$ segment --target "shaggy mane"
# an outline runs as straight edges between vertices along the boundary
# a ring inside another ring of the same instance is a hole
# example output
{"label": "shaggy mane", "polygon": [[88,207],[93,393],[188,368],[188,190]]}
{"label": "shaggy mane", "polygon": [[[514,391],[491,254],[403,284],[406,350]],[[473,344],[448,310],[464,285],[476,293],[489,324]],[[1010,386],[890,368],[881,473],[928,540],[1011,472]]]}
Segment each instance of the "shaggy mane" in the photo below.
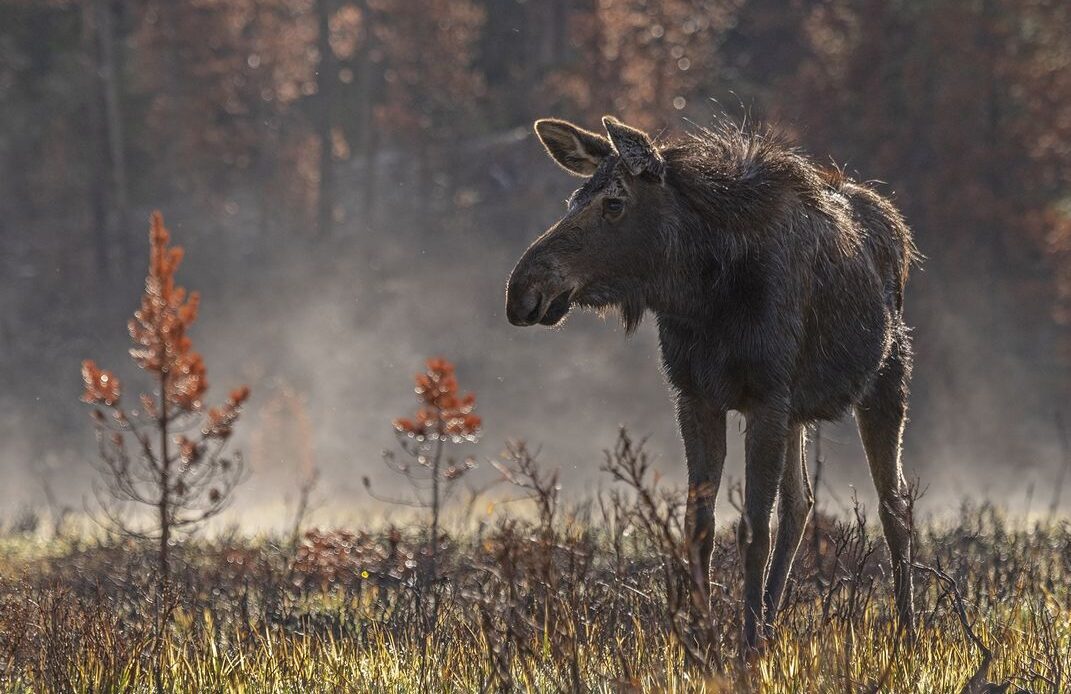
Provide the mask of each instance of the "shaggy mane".
{"label": "shaggy mane", "polygon": [[702,127],[660,149],[667,163],[667,181],[701,217],[728,231],[751,233],[776,223],[793,196],[805,204],[822,205],[823,190],[830,187],[814,164],[794,147],[783,133],[775,129],[751,130],[727,121],[720,121],[710,127]]}

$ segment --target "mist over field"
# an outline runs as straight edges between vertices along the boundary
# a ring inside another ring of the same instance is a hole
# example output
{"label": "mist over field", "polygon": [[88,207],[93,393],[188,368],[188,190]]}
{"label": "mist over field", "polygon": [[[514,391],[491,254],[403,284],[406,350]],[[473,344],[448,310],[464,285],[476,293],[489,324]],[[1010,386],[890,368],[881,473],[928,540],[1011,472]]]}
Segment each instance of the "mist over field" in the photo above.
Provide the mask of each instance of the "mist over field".
{"label": "mist over field", "polygon": [[[1067,158],[1027,148],[1041,128],[1064,134],[1068,115],[1057,107],[1036,117],[1035,78],[1010,50],[952,84],[954,64],[920,75],[938,27],[965,23],[998,36],[967,4],[924,17],[887,11],[900,51],[869,53],[866,30],[814,7],[778,14],[762,3],[683,3],[666,10],[663,33],[609,28],[599,54],[628,54],[631,72],[611,58],[578,94],[575,80],[589,74],[591,23],[614,27],[631,12],[655,12],[625,3],[546,16],[531,3],[472,1],[442,12],[442,35],[421,56],[383,44],[374,65],[385,81],[361,82],[362,26],[344,2],[333,17],[333,183],[330,232],[317,220],[317,91],[325,86],[315,64],[270,42],[299,41],[314,20],[311,4],[292,3],[293,26],[285,31],[264,17],[217,9],[195,19],[158,3],[115,11],[128,204],[120,224],[100,222],[90,201],[99,193],[115,204],[106,180],[114,168],[92,143],[109,132],[77,127],[105,87],[80,79],[77,2],[41,6],[8,0],[0,4],[0,99],[7,105],[0,123],[0,414],[0,509],[43,505],[42,479],[77,509],[93,478],[94,435],[80,393],[79,363],[86,357],[117,371],[132,394],[141,381],[127,356],[126,321],[136,307],[146,260],[149,211],[160,208],[186,257],[178,281],[203,293],[201,314],[191,333],[208,366],[209,403],[220,401],[232,385],[249,384],[254,394],[234,439],[253,472],[228,517],[253,525],[277,523],[280,503],[293,494],[302,460],[311,457],[323,473],[318,493],[324,518],[361,515],[375,506],[360,484],[366,474],[383,490],[399,484],[382,465],[381,452],[396,447],[391,421],[415,408],[411,379],[430,355],[455,361],[462,388],[476,392],[485,434],[471,452],[483,462],[513,437],[541,447],[541,461],[561,468],[565,491],[581,497],[606,483],[597,470],[620,425],[648,439],[662,472],[683,482],[683,454],[660,366],[652,320],[628,339],[615,318],[573,312],[562,329],[512,328],[503,312],[505,279],[527,245],[559,217],[577,181],[554,167],[530,130],[532,118],[558,114],[594,129],[605,111],[669,138],[717,118],[776,122],[820,162],[832,161],[896,199],[927,259],[909,281],[906,303],[917,359],[904,463],[926,490],[922,512],[946,513],[964,497],[984,495],[1017,508],[1047,509],[1065,456],[1056,424],[1067,404],[1067,328],[1058,202],[1066,196]],[[849,417],[822,430],[826,481],[818,500],[834,509],[856,490],[870,502],[873,488]],[[183,68],[168,81],[138,60],[170,21],[167,48],[197,63],[196,29],[217,37],[204,71]],[[741,420],[732,419],[726,476],[742,477]],[[270,414],[299,400],[310,429],[302,434],[291,417]],[[995,79],[996,116],[972,100]],[[398,21],[414,35],[432,30],[396,7]],[[48,58],[34,48],[35,30],[52,42]],[[1030,45],[1068,61],[1039,34]],[[250,47],[233,27],[242,24],[260,42]],[[204,141],[171,137],[204,126]],[[406,107],[422,113],[415,126],[400,115]],[[82,84],[72,97],[49,87]],[[485,461],[473,481],[496,475]],[[98,257],[100,232],[113,244]],[[821,67],[824,87],[809,92]],[[367,117],[361,98],[379,105]]]}
{"label": "mist over field", "polygon": [[[598,468],[620,425],[649,438],[661,471],[683,483],[683,452],[659,361],[653,321],[647,320],[634,336],[626,337],[616,317],[574,312],[563,327],[519,329],[507,324],[503,311],[505,279],[527,244],[555,219],[574,183],[551,164],[526,130],[507,146],[520,151],[511,188],[498,190],[488,181],[486,199],[451,219],[435,218],[369,226],[342,224],[330,249],[309,249],[299,228],[263,243],[253,222],[238,214],[218,220],[189,218],[180,200],[168,218],[175,240],[187,249],[180,282],[203,292],[202,314],[192,333],[209,366],[209,403],[222,398],[232,385],[248,383],[255,394],[234,445],[246,455],[254,476],[236,497],[237,519],[273,525],[279,502],[292,496],[303,446],[296,430],[262,412],[287,391],[301,398],[312,426],[311,453],[324,476],[318,495],[325,517],[351,517],[382,508],[363,491],[359,478],[368,474],[386,489],[399,484],[381,464],[381,451],[396,447],[391,421],[416,407],[410,380],[429,355],[444,355],[456,362],[463,388],[476,392],[486,433],[471,452],[481,459],[498,454],[507,438],[521,438],[541,447],[543,462],[562,469],[565,489],[582,496],[601,484]],[[921,508],[938,512],[968,495],[998,494],[1020,509],[1032,484],[1037,487],[1034,510],[1046,507],[1061,457],[1055,423],[1057,386],[1029,367],[1029,357],[979,346],[982,321],[1001,324],[987,307],[970,307],[977,317],[937,303],[931,329],[915,332],[919,360],[904,462],[928,489]],[[41,503],[37,465],[47,464],[53,483],[76,506],[94,472],[87,459],[96,451],[87,415],[78,404],[80,359],[90,357],[119,371],[131,386],[139,381],[126,356],[125,323],[134,308],[140,282],[130,280],[106,297],[95,291],[73,292],[65,304],[85,334],[73,337],[26,369],[8,376],[30,391],[40,384],[39,400],[5,405],[3,455],[6,506]],[[856,489],[865,501],[873,496],[866,465],[850,415],[842,423],[822,428],[828,485],[818,495],[834,508]],[[49,268],[32,266],[32,277],[5,277],[5,292],[33,295],[42,281],[62,282]],[[731,418],[727,476],[742,479],[742,418]],[[909,317],[931,278],[926,268],[912,279],[907,300]],[[384,194],[399,209],[405,210],[406,185]],[[277,426],[282,429],[266,448],[255,441]],[[498,475],[483,461],[480,477],[491,479]],[[91,326],[76,318],[100,310]],[[220,236],[240,238],[218,250]],[[1021,398],[1004,406],[1000,397]]]}

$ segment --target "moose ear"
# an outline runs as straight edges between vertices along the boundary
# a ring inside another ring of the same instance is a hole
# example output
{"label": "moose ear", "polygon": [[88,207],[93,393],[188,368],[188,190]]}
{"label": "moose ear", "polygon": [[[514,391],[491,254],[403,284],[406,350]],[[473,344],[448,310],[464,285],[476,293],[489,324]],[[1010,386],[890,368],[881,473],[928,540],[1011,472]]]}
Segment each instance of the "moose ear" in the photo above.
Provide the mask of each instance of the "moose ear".
{"label": "moose ear", "polygon": [[605,157],[613,153],[613,146],[606,138],[578,127],[566,121],[555,119],[539,119],[534,124],[537,135],[551,157],[563,168],[573,174],[587,177],[592,175]]}
{"label": "moose ear", "polygon": [[664,172],[664,161],[646,133],[626,125],[612,116],[604,116],[602,122],[615,149],[629,170],[635,176],[647,172],[662,180]]}

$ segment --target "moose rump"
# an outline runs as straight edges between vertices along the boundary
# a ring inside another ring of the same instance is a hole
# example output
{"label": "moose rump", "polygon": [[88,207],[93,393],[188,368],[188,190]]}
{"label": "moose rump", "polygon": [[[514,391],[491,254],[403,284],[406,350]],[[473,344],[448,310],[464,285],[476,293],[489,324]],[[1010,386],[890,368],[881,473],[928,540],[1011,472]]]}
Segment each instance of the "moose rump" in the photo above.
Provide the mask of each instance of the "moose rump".
{"label": "moose rump", "polygon": [[[607,116],[605,137],[560,120],[538,120],[536,131],[551,157],[568,172],[587,179],[568,200],[566,214],[523,253],[507,286],[507,316],[514,325],[557,325],[574,306],[619,310],[628,332],[649,312],[657,322],[663,366],[674,393],[688,468],[689,492],[687,524],[697,605],[707,599],[715,507],[725,455],[726,413],[735,409],[746,419],[744,512],[737,533],[745,573],[743,635],[746,647],[755,647],[774,625],[790,570],[813,504],[804,455],[806,425],[838,417],[853,408],[880,500],[880,515],[892,558],[897,606],[903,625],[912,628],[909,502],[899,459],[910,368],[910,344],[903,318],[903,295],[909,269],[916,255],[909,230],[893,205],[869,188],[825,172],[776,137],[721,124],[658,146],[643,132]],[[775,503],[779,514],[776,539],[770,529]]]}

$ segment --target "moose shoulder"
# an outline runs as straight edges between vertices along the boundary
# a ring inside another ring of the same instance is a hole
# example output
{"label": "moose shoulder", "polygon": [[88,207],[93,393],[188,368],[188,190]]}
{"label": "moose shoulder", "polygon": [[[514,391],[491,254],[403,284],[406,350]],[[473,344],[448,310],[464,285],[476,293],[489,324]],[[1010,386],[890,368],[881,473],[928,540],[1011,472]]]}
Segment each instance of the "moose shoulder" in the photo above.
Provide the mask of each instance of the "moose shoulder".
{"label": "moose shoulder", "polygon": [[[725,454],[725,412],[736,409],[747,419],[744,510],[738,534],[744,577],[743,639],[749,649],[772,629],[792,563],[813,504],[804,457],[806,424],[836,418],[853,408],[881,503],[880,515],[892,558],[897,608],[904,627],[913,628],[910,507],[899,458],[910,370],[910,344],[902,314],[905,283],[916,254],[909,230],[894,206],[869,188],[821,171],[811,161],[768,133],[749,133],[728,124],[700,130],[670,143],[655,145],[646,133],[606,116],[606,137],[554,118],[537,121],[534,128],[551,157],[568,172],[586,179],[568,200],[566,214],[528,248],[513,271],[507,287],[507,316],[513,325],[558,325],[573,306],[619,310],[627,331],[633,331],[649,310],[657,322],[664,368],[677,397],[677,412],[689,470],[687,532],[697,604],[706,604],[715,506]],[[770,539],[774,504],[780,513],[776,538]]]}

